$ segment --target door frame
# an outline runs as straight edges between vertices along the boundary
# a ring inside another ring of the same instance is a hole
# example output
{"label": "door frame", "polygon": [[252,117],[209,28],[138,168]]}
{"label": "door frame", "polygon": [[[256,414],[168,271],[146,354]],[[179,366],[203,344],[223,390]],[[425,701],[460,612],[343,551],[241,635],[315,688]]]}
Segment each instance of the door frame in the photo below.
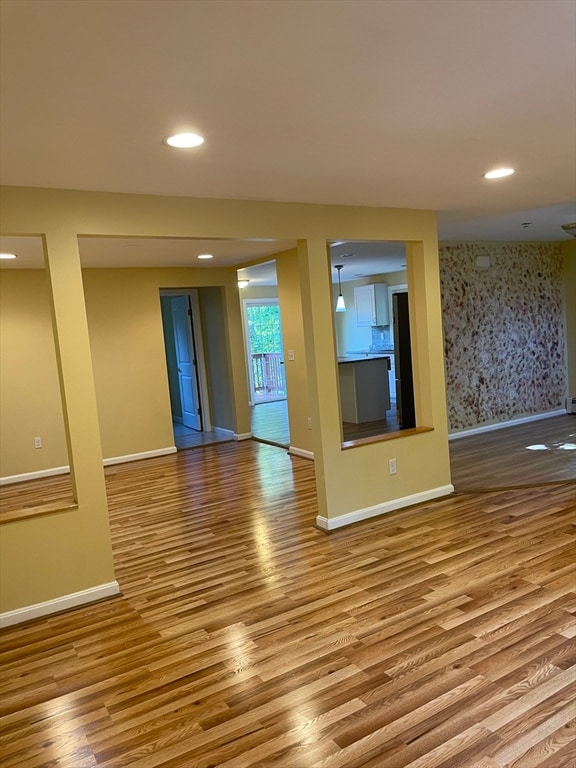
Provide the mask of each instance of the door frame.
{"label": "door frame", "polygon": [[[285,368],[283,368],[284,388],[285,393],[284,397],[276,398],[273,400],[266,400],[258,401],[253,398],[255,393],[252,366],[250,340],[247,319],[247,305],[253,305],[268,306],[273,305],[278,307],[280,326],[280,342],[282,358],[284,358],[284,345],[282,330],[282,319],[278,297],[269,297],[265,298],[248,298],[242,299],[242,321],[244,337],[245,355],[245,359],[249,388],[249,406],[251,407],[262,402],[271,402],[284,400],[288,400],[288,395]],[[281,364],[284,366],[284,359]]]}
{"label": "door frame", "polygon": [[202,433],[212,431],[212,426],[210,418],[209,392],[208,387],[202,329],[198,293],[198,289],[184,288],[172,288],[168,289],[160,289],[159,296],[187,296],[190,311],[191,329],[190,337],[192,345],[190,351],[196,361],[196,370],[198,394],[198,404],[201,414]]}

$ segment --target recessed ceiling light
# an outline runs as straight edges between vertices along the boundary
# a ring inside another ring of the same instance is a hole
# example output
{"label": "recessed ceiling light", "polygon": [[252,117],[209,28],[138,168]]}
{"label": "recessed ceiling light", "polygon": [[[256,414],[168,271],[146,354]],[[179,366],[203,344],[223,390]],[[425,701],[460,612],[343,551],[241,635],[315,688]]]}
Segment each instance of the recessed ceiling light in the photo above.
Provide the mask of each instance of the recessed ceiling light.
{"label": "recessed ceiling light", "polygon": [[167,137],[164,141],[169,146],[177,148],[190,148],[198,146],[204,143],[204,138],[197,134],[191,133],[182,133]]}
{"label": "recessed ceiling light", "polygon": [[201,254],[196,257],[199,259],[212,259],[214,255],[210,254]]}
{"label": "recessed ceiling light", "polygon": [[0,253],[0,259],[8,260],[12,260],[17,258],[16,254],[12,253]]}
{"label": "recessed ceiling light", "polygon": [[514,174],[515,170],[511,168],[499,168],[488,172],[484,173],[484,178],[489,179],[496,179],[505,177]]}

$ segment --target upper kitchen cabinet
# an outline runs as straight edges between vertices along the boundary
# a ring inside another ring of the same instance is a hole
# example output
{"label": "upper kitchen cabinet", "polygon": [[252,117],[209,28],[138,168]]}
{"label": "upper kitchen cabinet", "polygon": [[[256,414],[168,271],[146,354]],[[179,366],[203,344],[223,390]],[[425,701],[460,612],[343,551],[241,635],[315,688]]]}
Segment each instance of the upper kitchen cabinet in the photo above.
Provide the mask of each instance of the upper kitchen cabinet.
{"label": "upper kitchen cabinet", "polygon": [[390,324],[389,315],[389,307],[388,286],[385,282],[354,287],[354,298],[356,317],[356,322],[358,326],[381,326]]}

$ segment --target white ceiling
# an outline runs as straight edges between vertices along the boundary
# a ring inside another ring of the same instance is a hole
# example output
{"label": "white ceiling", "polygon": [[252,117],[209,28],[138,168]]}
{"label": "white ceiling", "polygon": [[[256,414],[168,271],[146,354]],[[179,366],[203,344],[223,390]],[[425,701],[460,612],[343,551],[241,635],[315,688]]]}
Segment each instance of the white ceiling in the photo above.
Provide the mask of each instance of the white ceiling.
{"label": "white ceiling", "polygon": [[[152,194],[437,209],[441,240],[567,240],[560,226],[576,219],[576,4],[571,0],[268,0],[80,0],[0,0],[0,178],[3,184]],[[82,262],[178,264],[190,262],[204,241],[106,241],[82,245]],[[204,266],[241,265],[294,244],[210,242],[215,258]],[[161,143],[166,134],[185,130],[199,131],[207,141],[193,150],[174,150]],[[515,176],[490,183],[481,174],[502,164],[517,168]]]}

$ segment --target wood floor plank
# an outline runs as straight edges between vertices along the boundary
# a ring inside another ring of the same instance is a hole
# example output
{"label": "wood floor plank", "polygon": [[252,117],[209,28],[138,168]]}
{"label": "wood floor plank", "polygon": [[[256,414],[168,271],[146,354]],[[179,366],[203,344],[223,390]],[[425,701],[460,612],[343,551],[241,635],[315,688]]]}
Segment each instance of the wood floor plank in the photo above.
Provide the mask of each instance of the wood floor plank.
{"label": "wood floor plank", "polygon": [[116,572],[123,593],[119,597],[1,631],[0,766],[12,768],[388,768],[574,768],[572,700],[576,697],[576,546],[574,488],[565,484],[464,494],[402,510],[327,535],[314,526],[316,509],[314,464],[270,445],[251,442],[227,443],[105,470]]}

